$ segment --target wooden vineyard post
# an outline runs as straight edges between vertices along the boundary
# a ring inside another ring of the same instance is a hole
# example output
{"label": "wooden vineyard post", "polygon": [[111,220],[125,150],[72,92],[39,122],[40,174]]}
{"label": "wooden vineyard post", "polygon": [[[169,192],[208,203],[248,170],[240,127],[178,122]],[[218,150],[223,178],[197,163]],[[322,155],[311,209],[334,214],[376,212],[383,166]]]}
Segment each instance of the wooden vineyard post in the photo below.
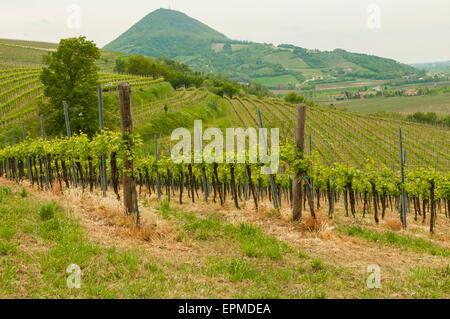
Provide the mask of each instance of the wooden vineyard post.
{"label": "wooden vineyard post", "polygon": [[[66,129],[67,131],[67,135],[70,140],[71,137],[71,132],[69,118],[68,114],[68,110],[66,101],[63,101],[64,112],[65,118]],[[76,189],[77,186],[77,174],[73,160],[71,160],[73,184]]]}
{"label": "wooden vineyard post", "polygon": [[[331,187],[330,206],[329,218],[331,219],[333,214],[334,214],[335,198],[335,178],[334,173],[331,181],[332,183]],[[334,154],[333,161],[333,170],[335,170],[336,157]]]}
{"label": "wooden vineyard post", "polygon": [[[306,105],[302,104],[299,104],[298,107],[297,121],[295,141],[296,143],[296,153],[301,152],[303,155],[305,143],[305,129],[306,109]],[[298,176],[294,173],[292,189],[293,195],[293,220],[299,220],[302,216],[302,182],[303,176]]]}
{"label": "wooden vineyard post", "polygon": [[[101,157],[100,174],[101,184],[101,186],[103,193],[104,198],[106,195],[108,185],[106,169],[106,155],[102,153]],[[100,84],[97,86],[98,90],[98,94],[99,114],[99,122],[100,126],[101,134],[103,134],[104,126],[103,110],[102,89],[101,85]]]}
{"label": "wooden vineyard post", "polygon": [[[28,157],[26,158],[27,164],[28,176],[30,183],[32,183],[32,179],[31,168],[30,158]],[[24,124],[22,121],[22,130],[24,143],[26,140],[26,135],[25,131]]]}
{"label": "wooden vineyard post", "polygon": [[[44,167],[45,173],[46,189],[49,190],[50,188],[49,184],[49,180],[48,163],[47,158],[44,154]],[[45,141],[45,131],[43,114],[40,115],[41,129],[41,133],[43,141]]]}
{"label": "wooden vineyard post", "polygon": [[137,197],[136,184],[134,176],[134,170],[132,152],[133,141],[132,136],[131,98],[131,87],[129,83],[125,82],[121,82],[118,86],[119,96],[119,101],[121,125],[121,131],[124,139],[127,143],[126,156],[123,165],[123,192],[124,204],[129,215],[136,211],[137,217],[137,223],[139,227],[140,219],[137,201]]}
{"label": "wooden vineyard post", "polygon": [[[272,197],[275,210],[276,209],[278,209],[277,196],[275,185],[274,176],[273,174],[270,174],[270,181],[271,185]],[[264,131],[262,129],[261,131],[263,135],[262,141],[263,139],[264,145],[263,143],[265,153],[268,154],[268,148],[266,139],[264,135]],[[257,112],[259,123],[260,128],[263,129],[263,124],[260,110],[258,107]]]}
{"label": "wooden vineyard post", "polygon": [[406,194],[404,186],[405,186],[404,169],[404,160],[403,155],[404,155],[403,151],[402,140],[402,131],[400,127],[399,130],[399,142],[400,162],[401,181],[402,185],[401,204],[401,218],[404,230],[405,229],[407,228],[406,219]]}

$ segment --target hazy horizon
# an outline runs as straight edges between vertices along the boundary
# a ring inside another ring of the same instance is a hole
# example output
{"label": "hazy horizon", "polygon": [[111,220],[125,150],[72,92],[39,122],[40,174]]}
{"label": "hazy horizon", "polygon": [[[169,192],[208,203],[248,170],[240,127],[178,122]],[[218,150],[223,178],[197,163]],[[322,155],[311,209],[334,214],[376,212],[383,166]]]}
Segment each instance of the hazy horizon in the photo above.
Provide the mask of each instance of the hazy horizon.
{"label": "hazy horizon", "polygon": [[[276,2],[264,0],[246,2],[231,0],[226,2],[197,0],[184,1],[178,0],[153,1],[135,0],[129,1],[130,5],[124,6],[117,2],[99,0],[94,2],[85,0],[72,1],[62,0],[17,0],[12,3],[3,3],[0,15],[0,38],[17,39],[57,43],[61,38],[81,35],[85,35],[102,47],[116,38],[149,13],[160,8],[170,8],[184,13],[204,23],[232,39],[275,44],[291,44],[310,49],[329,50],[340,48],[354,52],[365,53],[394,59],[404,63],[417,63],[450,61],[450,42],[446,41],[450,27],[450,3],[444,0],[412,1],[399,0],[394,2],[385,0],[318,0],[313,3],[305,1],[281,0]],[[76,17],[77,8],[81,9],[78,22]]]}

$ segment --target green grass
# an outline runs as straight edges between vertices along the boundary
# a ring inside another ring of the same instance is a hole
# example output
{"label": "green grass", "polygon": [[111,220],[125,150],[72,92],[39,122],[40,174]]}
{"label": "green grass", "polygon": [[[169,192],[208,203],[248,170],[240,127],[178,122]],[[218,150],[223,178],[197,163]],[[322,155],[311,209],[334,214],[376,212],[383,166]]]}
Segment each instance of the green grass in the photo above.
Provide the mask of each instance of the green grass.
{"label": "green grass", "polygon": [[[39,212],[42,207],[55,207],[54,203],[41,201],[30,197],[24,198],[18,193],[11,192],[8,188],[1,188],[0,192],[3,196],[0,214],[1,235],[0,242],[0,297],[55,298],[118,298],[122,297],[139,298],[151,296],[158,297],[167,291],[166,278],[155,264],[144,258],[145,254],[138,250],[127,250],[100,246],[89,241],[78,221],[70,218],[61,210],[51,208],[53,217],[41,219]],[[69,289],[66,283],[68,275],[66,269],[71,264],[78,264],[82,271],[82,283],[80,289]]]}
{"label": "green grass", "polygon": [[297,57],[292,53],[288,51],[283,51],[279,52],[276,52],[269,55],[263,57],[262,60],[268,62],[273,63],[277,63],[281,64],[284,68],[289,69],[295,69],[308,68],[308,66],[304,61]]}
{"label": "green grass", "polygon": [[205,218],[199,218],[195,213],[181,213],[170,209],[167,200],[161,204],[159,211],[162,217],[169,219],[175,217],[183,220],[182,229],[187,235],[196,240],[208,240],[221,239],[232,242],[237,242],[244,256],[257,258],[262,257],[266,257],[270,259],[277,260],[282,258],[284,252],[290,250],[287,244],[280,242],[275,238],[264,234],[261,228],[247,223],[241,223],[236,225],[222,221],[219,216],[215,215]]}
{"label": "green grass", "polygon": [[424,252],[436,256],[448,257],[450,254],[450,250],[436,244],[431,241],[408,235],[398,234],[392,231],[379,232],[364,228],[360,226],[341,225],[334,228],[336,232],[350,236],[363,238],[369,241],[385,244],[410,250],[420,252]]}
{"label": "green grass", "polygon": [[311,263],[311,265],[312,269],[316,270],[316,271],[324,269],[324,265],[322,259],[318,258],[314,259]]}
{"label": "green grass", "polygon": [[52,219],[55,215],[56,212],[58,208],[56,204],[54,203],[44,203],[39,209],[39,215],[42,221],[46,221]]}
{"label": "green grass", "polygon": [[8,240],[12,239],[17,232],[16,226],[7,224],[5,225],[0,226],[0,238]]}
{"label": "green grass", "polygon": [[448,265],[439,269],[430,269],[425,267],[419,266],[413,267],[410,271],[410,279],[408,284],[410,288],[416,289],[420,287],[422,295],[426,298],[441,298],[442,294],[441,293],[447,294],[450,293],[450,266]]}
{"label": "green grass", "polygon": [[349,111],[364,113],[373,113],[382,111],[389,112],[410,113],[419,112],[434,112],[444,114],[450,114],[450,93],[443,93],[435,95],[411,96],[391,97],[377,97],[365,99],[357,99],[322,103],[327,105],[331,103],[338,107],[345,107]]}
{"label": "green grass", "polygon": [[255,82],[268,87],[274,87],[281,84],[294,84],[298,83],[298,80],[293,76],[289,74],[288,75],[272,76],[253,78]]}
{"label": "green grass", "polygon": [[230,281],[234,282],[238,281],[242,281],[246,279],[254,281],[258,281],[263,279],[262,275],[258,273],[258,271],[242,258],[238,259],[234,258],[225,260],[217,259],[212,258],[209,265],[207,272],[212,275],[217,274],[222,274],[226,276]]}
{"label": "green grass", "polygon": [[[20,196],[20,189],[0,188],[1,199],[0,218],[0,298],[256,298],[326,298],[330,297],[355,298],[375,298],[395,296],[407,289],[407,296],[421,297],[448,298],[448,267],[435,269],[413,267],[404,278],[382,282],[382,289],[368,289],[365,284],[366,276],[337,265],[328,264],[325,259],[307,254],[300,249],[295,249],[267,234],[259,227],[246,223],[232,224],[223,220],[220,215],[212,213],[206,216],[172,209],[168,203],[163,203],[157,210],[160,216],[174,223],[181,240],[189,244],[180,246],[190,249],[185,253],[181,250],[164,247],[162,254],[154,252],[161,250],[152,243],[136,243],[135,247],[121,248],[115,245],[105,245],[92,242],[78,220],[71,217],[58,207],[49,219],[39,217],[39,208],[56,205],[50,202],[41,200],[30,194],[26,197]],[[67,285],[67,267],[72,264],[78,265],[81,270],[81,288],[69,289]]]}
{"label": "green grass", "polygon": [[5,256],[15,254],[17,251],[17,246],[15,243],[7,242],[0,242],[0,256]]}

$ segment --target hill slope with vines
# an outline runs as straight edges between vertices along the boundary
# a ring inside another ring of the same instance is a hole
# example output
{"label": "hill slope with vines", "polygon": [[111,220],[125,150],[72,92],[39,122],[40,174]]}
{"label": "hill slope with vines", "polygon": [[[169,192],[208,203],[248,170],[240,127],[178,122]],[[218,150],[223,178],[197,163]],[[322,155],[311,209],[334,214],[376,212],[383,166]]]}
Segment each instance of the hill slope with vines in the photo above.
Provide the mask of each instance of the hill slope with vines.
{"label": "hill slope with vines", "polygon": [[[430,166],[440,170],[447,171],[450,166],[450,130],[434,126],[407,122],[333,110],[319,107],[309,107],[307,112],[306,127],[306,134],[311,136],[312,151],[317,153],[322,160],[328,163],[336,161],[362,167],[367,159],[373,159],[380,163],[398,168],[399,148],[398,128],[401,127],[403,132],[403,146],[406,150],[406,166],[413,167]],[[285,141],[293,141],[295,132],[296,115],[297,113],[296,106],[281,100],[269,98],[263,99],[253,97],[233,98],[225,98],[231,110],[230,114],[241,127],[257,127],[257,109],[260,109],[265,127],[280,127],[280,138]]]}

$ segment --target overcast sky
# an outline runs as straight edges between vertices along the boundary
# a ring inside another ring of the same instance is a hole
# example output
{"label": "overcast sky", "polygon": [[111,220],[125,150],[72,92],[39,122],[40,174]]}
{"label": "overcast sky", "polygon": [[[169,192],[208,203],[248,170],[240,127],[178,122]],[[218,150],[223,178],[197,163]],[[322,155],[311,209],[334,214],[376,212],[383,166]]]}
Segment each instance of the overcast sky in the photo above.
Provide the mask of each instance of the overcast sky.
{"label": "overcast sky", "polygon": [[[225,0],[78,0],[2,0],[0,7],[0,38],[5,38],[57,42],[64,37],[84,35],[96,42],[99,46],[103,46],[114,39],[151,11],[161,8],[171,8],[188,14],[233,39],[279,44],[288,43],[311,49],[330,50],[337,48],[389,57],[405,63],[426,62],[450,60],[450,0]],[[76,5],[81,9],[79,29],[77,21],[76,8],[72,4]]]}

